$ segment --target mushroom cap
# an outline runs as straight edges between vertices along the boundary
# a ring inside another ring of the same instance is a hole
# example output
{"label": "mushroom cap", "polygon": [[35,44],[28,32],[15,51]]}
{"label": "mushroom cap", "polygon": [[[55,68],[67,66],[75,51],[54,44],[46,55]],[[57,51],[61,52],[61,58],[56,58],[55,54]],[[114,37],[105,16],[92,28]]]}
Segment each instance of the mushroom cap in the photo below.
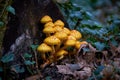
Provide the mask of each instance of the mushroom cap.
{"label": "mushroom cap", "polygon": [[40,52],[51,52],[52,50],[52,48],[45,43],[42,43],[42,44],[38,46],[37,51]]}
{"label": "mushroom cap", "polygon": [[52,18],[50,16],[46,15],[45,16],[41,18],[40,22],[43,23],[52,22]]}
{"label": "mushroom cap", "polygon": [[45,24],[44,27],[53,27],[54,25],[54,23],[53,22],[49,22]]}
{"label": "mushroom cap", "polygon": [[58,59],[56,60],[60,60],[64,58],[65,57],[63,56],[68,54],[68,52],[62,49],[63,50],[59,50],[55,55],[55,57]]}
{"label": "mushroom cap", "polygon": [[80,32],[76,30],[71,30],[71,31],[70,35],[74,36],[77,40],[81,38],[82,36]]}
{"label": "mushroom cap", "polygon": [[55,31],[56,30],[52,27],[46,27],[43,29],[43,33],[54,33]]}
{"label": "mushroom cap", "polygon": [[49,37],[48,37],[44,39],[44,43],[48,44],[49,45],[56,45],[60,44],[61,41],[56,37],[55,36],[51,36]]}
{"label": "mushroom cap", "polygon": [[64,45],[67,46],[74,46],[76,42],[76,40],[69,39],[65,41]]}
{"label": "mushroom cap", "polygon": [[70,34],[70,30],[69,29],[64,27],[62,31],[69,35]]}
{"label": "mushroom cap", "polygon": [[66,40],[67,38],[67,34],[65,32],[61,31],[59,32],[57,32],[53,35],[55,36],[61,40]]}
{"label": "mushroom cap", "polygon": [[60,20],[58,20],[54,22],[54,25],[59,26],[63,28],[64,26],[64,22]]}
{"label": "mushroom cap", "polygon": [[58,26],[54,26],[55,32],[58,32],[63,30],[62,27]]}
{"label": "mushroom cap", "polygon": [[83,42],[77,41],[76,40],[75,47],[75,48],[79,49],[80,48],[82,44],[89,44],[85,41],[81,41]]}
{"label": "mushroom cap", "polygon": [[57,51],[55,54],[56,57],[68,54],[68,52],[67,51],[62,49],[62,50]]}
{"label": "mushroom cap", "polygon": [[71,35],[70,35],[69,34],[68,39],[75,40],[77,39],[73,36]]}

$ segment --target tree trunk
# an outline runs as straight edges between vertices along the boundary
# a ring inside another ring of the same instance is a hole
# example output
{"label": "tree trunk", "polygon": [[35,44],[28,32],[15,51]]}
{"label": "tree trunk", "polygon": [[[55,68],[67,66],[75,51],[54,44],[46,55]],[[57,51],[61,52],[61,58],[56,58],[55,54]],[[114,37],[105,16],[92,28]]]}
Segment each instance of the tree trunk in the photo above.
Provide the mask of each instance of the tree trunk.
{"label": "tree trunk", "polygon": [[[23,56],[25,53],[29,53],[33,55],[34,56],[30,59],[33,61],[35,61],[39,63],[40,60],[36,61],[35,56],[34,51],[31,51],[31,47],[29,47],[33,44],[38,44],[42,43],[42,42],[45,37],[45,36],[42,32],[44,26],[40,22],[40,20],[43,16],[48,15],[52,17],[53,21],[55,21],[59,19],[63,21],[65,23],[65,27],[68,27],[68,25],[65,20],[59,9],[55,3],[51,0],[14,0],[12,5],[15,9],[15,15],[9,13],[8,18],[8,22],[4,37],[3,42],[3,56],[7,54],[9,54],[13,53],[14,55],[14,60],[9,62],[3,66],[5,69],[3,70],[5,70],[3,74],[5,74],[3,78],[3,80],[21,80],[25,78],[26,76],[30,76],[30,75],[29,71],[26,71],[26,65],[24,63],[25,60]],[[10,73],[14,72],[13,71],[14,67],[15,66],[22,68],[21,67],[25,68],[25,72],[22,74],[20,73],[19,75],[18,73],[14,75]],[[35,66],[35,65],[33,65],[30,67],[31,69],[35,67]],[[11,78],[11,75],[15,77],[13,78]],[[6,65],[8,67],[6,70]],[[7,70],[9,67],[9,71]]]}
{"label": "tree trunk", "polygon": [[56,5],[52,0],[14,0],[12,5],[15,9],[16,14],[14,16],[13,14],[9,14],[8,20],[8,24],[7,27],[3,41],[4,54],[5,53],[7,53],[9,51],[12,44],[16,42],[15,41],[20,35],[24,33],[28,33],[29,32],[31,37],[34,39],[33,42],[35,39],[39,39],[37,40],[42,41],[44,37],[44,34],[42,32],[43,26],[40,22],[40,20],[43,16],[48,15],[52,17],[53,21],[58,20],[56,19],[60,19],[65,23],[65,27],[68,27],[68,25],[64,19],[62,14],[61,13],[59,9]]}

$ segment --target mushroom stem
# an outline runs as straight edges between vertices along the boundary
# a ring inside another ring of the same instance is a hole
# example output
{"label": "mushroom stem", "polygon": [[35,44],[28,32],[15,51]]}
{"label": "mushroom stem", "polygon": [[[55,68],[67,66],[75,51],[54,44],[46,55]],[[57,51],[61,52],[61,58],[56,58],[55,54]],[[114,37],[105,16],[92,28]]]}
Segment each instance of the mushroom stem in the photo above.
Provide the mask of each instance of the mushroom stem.
{"label": "mushroom stem", "polygon": [[64,47],[60,48],[60,50],[65,49],[68,47],[66,46],[62,46]]}
{"label": "mushroom stem", "polygon": [[52,56],[55,52],[55,49],[53,44],[52,46],[51,46],[53,51],[52,52]]}
{"label": "mushroom stem", "polygon": [[44,52],[43,54],[42,52],[41,57],[43,60],[46,60],[46,56]]}
{"label": "mushroom stem", "polygon": [[[61,45],[63,45],[61,44],[65,42],[62,40],[61,39],[61,43],[58,44],[55,49],[57,52],[59,50]],[[66,48],[67,48],[67,47],[66,46]],[[65,48],[64,47],[64,49],[65,49]]]}
{"label": "mushroom stem", "polygon": [[61,43],[57,45],[55,49],[57,51],[60,49]]}
{"label": "mushroom stem", "polygon": [[47,65],[51,64],[50,63],[48,59],[45,63],[40,66],[43,70]]}

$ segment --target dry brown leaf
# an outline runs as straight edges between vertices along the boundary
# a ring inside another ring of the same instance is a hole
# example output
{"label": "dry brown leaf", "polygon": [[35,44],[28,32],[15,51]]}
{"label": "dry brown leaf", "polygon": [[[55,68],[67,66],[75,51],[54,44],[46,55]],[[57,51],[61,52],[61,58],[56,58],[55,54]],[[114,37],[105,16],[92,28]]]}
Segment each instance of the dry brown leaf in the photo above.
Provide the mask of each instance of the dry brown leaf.
{"label": "dry brown leaf", "polygon": [[120,68],[120,58],[114,58],[114,63],[113,61],[114,67]]}
{"label": "dry brown leaf", "polygon": [[82,71],[75,71],[74,74],[76,78],[77,76],[77,79],[82,79],[82,80],[87,78],[90,77],[92,73],[91,68],[87,67],[84,67]]}
{"label": "dry brown leaf", "polygon": [[120,53],[120,46],[118,46],[118,49],[117,47],[116,52]]}
{"label": "dry brown leaf", "polygon": [[[57,65],[58,71],[60,73],[64,74],[68,74],[72,75],[78,79],[85,79],[91,76],[92,72],[91,68],[87,66],[82,66],[84,65],[80,66],[80,62],[79,64],[71,64],[61,65]],[[78,71],[78,69],[79,69],[79,70]]]}
{"label": "dry brown leaf", "polygon": [[96,48],[95,48],[90,44],[88,44],[89,48],[92,52],[96,52]]}
{"label": "dry brown leaf", "polygon": [[41,78],[42,77],[41,74],[36,74],[38,75],[34,75],[27,78],[24,80],[36,80]]}
{"label": "dry brown leaf", "polygon": [[69,74],[73,75],[73,73],[68,66],[64,65],[57,65],[58,71],[60,73],[65,74]]}
{"label": "dry brown leaf", "polygon": [[69,67],[72,72],[78,70],[82,69],[84,65],[78,64],[70,64],[66,63],[66,66]]}

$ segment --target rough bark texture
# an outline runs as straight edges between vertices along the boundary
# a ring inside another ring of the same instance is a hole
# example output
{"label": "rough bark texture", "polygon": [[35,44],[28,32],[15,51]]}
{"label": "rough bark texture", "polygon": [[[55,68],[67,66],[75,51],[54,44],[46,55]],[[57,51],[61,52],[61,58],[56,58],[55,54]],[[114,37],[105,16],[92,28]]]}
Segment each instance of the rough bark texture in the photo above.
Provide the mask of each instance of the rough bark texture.
{"label": "rough bark texture", "polygon": [[[8,21],[8,23],[4,38],[3,43],[4,53],[8,52],[10,49],[10,47],[21,34],[29,32],[31,37],[32,37],[33,41],[36,39],[39,39],[39,43],[43,40],[44,36],[42,32],[43,26],[43,25],[39,23],[41,22],[39,22],[41,18],[45,15],[48,15],[52,17],[53,21],[58,20],[56,19],[60,19],[65,22],[65,26],[68,27],[68,25],[64,19],[63,16],[58,8],[55,3],[51,0],[14,0],[12,5],[15,9],[16,14],[15,15],[9,14]],[[26,31],[27,30],[29,31]]]}

